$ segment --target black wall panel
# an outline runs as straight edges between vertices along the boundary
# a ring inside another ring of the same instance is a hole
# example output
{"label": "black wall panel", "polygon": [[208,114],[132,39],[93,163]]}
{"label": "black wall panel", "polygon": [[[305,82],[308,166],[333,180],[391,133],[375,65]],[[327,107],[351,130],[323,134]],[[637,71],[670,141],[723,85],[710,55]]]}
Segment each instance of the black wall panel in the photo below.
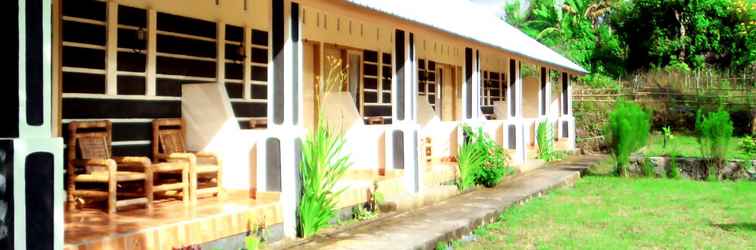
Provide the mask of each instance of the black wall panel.
{"label": "black wall panel", "polygon": [[216,24],[213,22],[170,14],[159,12],[157,14],[157,30],[166,31],[177,33],[186,34],[209,38],[216,39]]}
{"label": "black wall panel", "polygon": [[54,238],[54,197],[55,193],[54,184],[54,155],[48,152],[37,152],[27,155],[25,163],[25,174],[26,224],[26,248],[32,250],[54,250],[54,241],[50,240]]}
{"label": "black wall panel", "polygon": [[236,102],[232,102],[232,107],[234,114],[238,117],[266,117],[267,111],[267,105],[264,103],[258,103]]}
{"label": "black wall panel", "polygon": [[142,76],[134,76],[118,75],[117,78],[118,85],[117,86],[117,93],[120,95],[146,95],[146,78]]}
{"label": "black wall panel", "polygon": [[106,8],[106,4],[104,1],[88,0],[62,0],[62,12],[64,16],[78,17],[83,18],[91,19],[95,20],[106,21],[107,12]]}
{"label": "black wall panel", "polygon": [[63,109],[62,115],[63,119],[105,118],[173,118],[181,116],[181,101],[133,100],[99,99],[75,98],[64,98],[62,103]]}
{"label": "black wall panel", "polygon": [[75,72],[62,72],[62,91],[65,93],[83,93],[104,94],[106,90],[105,75],[99,74],[73,73]]}
{"label": "black wall panel", "polygon": [[105,26],[93,24],[76,22],[70,21],[62,21],[62,30],[63,34],[62,37],[64,41],[74,42],[98,45],[106,45],[107,32]]}

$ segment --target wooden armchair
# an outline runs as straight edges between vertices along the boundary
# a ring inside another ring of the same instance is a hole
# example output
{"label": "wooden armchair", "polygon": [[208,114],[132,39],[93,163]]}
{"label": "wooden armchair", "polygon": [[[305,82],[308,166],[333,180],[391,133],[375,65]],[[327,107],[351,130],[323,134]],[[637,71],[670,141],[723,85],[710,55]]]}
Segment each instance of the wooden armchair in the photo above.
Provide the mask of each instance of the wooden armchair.
{"label": "wooden armchair", "polygon": [[70,122],[69,127],[69,134],[67,150],[68,161],[66,165],[67,177],[67,205],[70,210],[76,209],[76,202],[81,201],[103,199],[107,201],[107,213],[114,213],[118,208],[133,205],[144,204],[147,208],[151,208],[153,198],[152,191],[153,185],[152,172],[149,159],[145,157],[125,157],[115,158],[111,157],[111,121],[95,121],[93,122]]}
{"label": "wooden armchair", "polygon": [[185,149],[185,125],[182,119],[174,118],[176,119],[157,119],[153,121],[153,140],[152,147],[154,160],[160,162],[185,162],[189,163],[189,195],[191,202],[196,202],[196,199],[201,196],[214,195],[220,196],[223,194],[221,182],[222,165],[220,158],[213,154],[204,152],[190,152]]}

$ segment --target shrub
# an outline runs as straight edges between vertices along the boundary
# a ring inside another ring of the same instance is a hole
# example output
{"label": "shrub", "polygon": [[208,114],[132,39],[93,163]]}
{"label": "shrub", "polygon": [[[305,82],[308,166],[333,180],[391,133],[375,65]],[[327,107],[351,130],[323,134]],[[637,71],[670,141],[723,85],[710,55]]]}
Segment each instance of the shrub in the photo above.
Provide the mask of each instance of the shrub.
{"label": "shrub", "polygon": [[468,126],[463,126],[463,130],[466,136],[465,142],[460,151],[460,161],[459,159],[461,181],[459,186],[462,191],[477,184],[488,187],[492,187],[498,184],[505,175],[512,171],[508,166],[508,155],[504,153],[504,149],[482,131],[480,127],[476,133]]}
{"label": "shrub", "polygon": [[756,157],[756,138],[754,138],[750,136],[744,136],[741,140],[740,138],[739,147],[746,153],[752,157],[750,158]]}
{"label": "shrub", "polygon": [[612,152],[617,160],[617,174],[623,176],[627,175],[626,167],[629,161],[630,154],[635,151],[646,145],[650,128],[650,114],[642,109],[639,105],[633,102],[623,100],[619,100],[610,114],[608,124],[605,130],[605,137],[612,150]]}
{"label": "shrub", "polygon": [[699,141],[701,148],[702,155],[707,158],[710,165],[708,169],[710,177],[717,173],[715,178],[720,179],[720,171],[724,166],[725,158],[728,152],[729,147],[728,147],[733,134],[734,129],[728,111],[721,110],[716,112],[712,112],[703,117],[699,111],[699,118],[696,119],[700,123],[695,124],[698,131]]}

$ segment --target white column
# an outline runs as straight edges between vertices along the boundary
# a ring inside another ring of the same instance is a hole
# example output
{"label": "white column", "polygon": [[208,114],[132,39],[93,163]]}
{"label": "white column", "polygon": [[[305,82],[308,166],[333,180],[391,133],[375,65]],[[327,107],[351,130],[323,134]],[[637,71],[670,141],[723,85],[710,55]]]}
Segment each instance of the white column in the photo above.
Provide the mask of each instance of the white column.
{"label": "white column", "polygon": [[157,37],[157,10],[150,8],[147,13],[148,13],[147,26],[147,51],[146,58],[147,56],[146,71],[146,96],[156,96],[156,52],[157,45],[156,41]]}
{"label": "white column", "polygon": [[245,24],[244,28],[242,45],[244,50],[244,56],[245,54],[243,65],[243,99],[251,99],[251,38],[251,26]]}
{"label": "white column", "polygon": [[403,181],[406,191],[414,193],[421,192],[423,175],[419,165],[420,148],[419,141],[419,126],[416,121],[417,113],[416,109],[418,92],[417,87],[418,83],[414,34],[403,30],[395,30],[395,39],[400,42],[395,43],[393,56],[394,66],[394,71],[392,79],[392,97],[393,101],[392,108],[392,126],[386,132],[386,169],[404,169]]}
{"label": "white column", "polygon": [[[280,200],[283,223],[283,232],[285,237],[295,237],[297,233],[297,214],[300,191],[300,185],[298,169],[301,158],[301,144],[306,132],[303,122],[302,105],[303,101],[302,88],[303,72],[302,45],[303,41],[300,22],[301,14],[300,4],[287,0],[280,1],[274,0],[271,9],[272,24],[280,23],[282,26],[272,25],[271,38],[271,57],[269,62],[268,83],[268,137],[260,146],[265,147],[263,155],[259,155],[262,159],[263,164],[258,165],[258,191],[280,191]],[[271,171],[280,172],[280,176],[272,176]]]}
{"label": "white column", "polygon": [[113,0],[109,0],[107,3],[107,11],[106,30],[107,34],[106,51],[106,95],[117,95],[117,54],[118,16],[118,3]]}
{"label": "white column", "polygon": [[504,125],[505,148],[516,151],[512,158],[512,164],[518,165],[524,163],[526,158],[527,152],[525,146],[525,139],[524,122],[522,118],[523,106],[523,94],[522,90],[523,86],[521,74],[521,62],[511,59],[508,64],[508,69],[507,80],[508,84],[507,93],[507,109],[508,117]]}
{"label": "white column", "polygon": [[216,83],[221,84],[225,84],[225,27],[225,23],[222,21],[218,21],[216,24],[216,62],[217,60],[216,67]]}

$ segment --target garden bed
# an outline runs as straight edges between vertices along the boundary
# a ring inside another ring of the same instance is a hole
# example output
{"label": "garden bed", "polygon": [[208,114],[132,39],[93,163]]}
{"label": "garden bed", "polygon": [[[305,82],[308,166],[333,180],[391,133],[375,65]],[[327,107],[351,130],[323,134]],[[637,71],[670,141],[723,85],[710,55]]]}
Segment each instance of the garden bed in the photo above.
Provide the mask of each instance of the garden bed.
{"label": "garden bed", "polygon": [[[687,157],[679,157],[675,158],[667,157],[649,157],[635,156],[630,159],[628,170],[635,175],[643,175],[643,166],[646,162],[647,158],[653,166],[655,175],[661,177],[667,176],[672,166],[672,161],[675,161],[680,171],[680,177],[696,180],[704,180],[708,177],[707,168],[707,161],[701,158]],[[722,175],[724,179],[733,180],[742,180],[740,179],[756,180],[756,160],[730,160],[725,163],[725,166],[722,170]]]}

